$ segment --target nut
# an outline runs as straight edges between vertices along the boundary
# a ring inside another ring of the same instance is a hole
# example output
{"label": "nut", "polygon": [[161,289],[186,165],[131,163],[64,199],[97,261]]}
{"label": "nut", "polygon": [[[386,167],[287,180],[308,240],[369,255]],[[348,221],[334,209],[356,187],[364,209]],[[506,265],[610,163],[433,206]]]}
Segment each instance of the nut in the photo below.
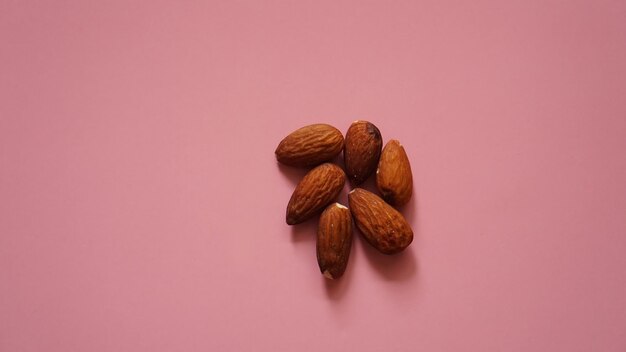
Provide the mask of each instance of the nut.
{"label": "nut", "polygon": [[399,212],[375,194],[360,188],[356,188],[349,193],[349,206],[357,226],[364,236],[368,243],[381,252],[385,254],[395,254],[405,249],[413,241],[413,233],[410,226],[400,212]]}
{"label": "nut", "polygon": [[333,203],[326,208],[322,213],[319,222],[317,241],[317,259],[320,270],[325,277],[331,279],[336,279],[342,276],[345,271],[351,250],[352,240],[352,217],[348,208],[338,203]]}
{"label": "nut", "polygon": [[327,124],[313,124],[298,129],[291,133],[280,142],[275,152],[276,157],[278,161],[284,164],[292,166],[303,167],[315,166],[321,163],[332,160],[340,153],[343,148],[344,140],[343,136],[339,130],[332,126]]}
{"label": "nut", "polygon": [[373,173],[377,166],[381,152],[382,144],[382,137],[378,128],[370,122],[364,121],[356,121],[351,124],[346,134],[344,152],[344,159],[347,174],[353,185],[358,185],[362,183]]}
{"label": "nut", "polygon": [[296,187],[287,206],[286,219],[287,224],[292,225],[300,223],[310,218],[330,203],[337,199],[338,195],[345,185],[345,173],[339,166],[329,163],[325,163],[316,167],[307,173]]}
{"label": "nut", "polygon": [[381,155],[376,176],[376,182],[378,189],[381,193],[384,200],[393,205],[402,205],[407,203],[411,197],[412,193],[412,174],[409,160],[403,147],[398,140],[390,140],[385,146]]}

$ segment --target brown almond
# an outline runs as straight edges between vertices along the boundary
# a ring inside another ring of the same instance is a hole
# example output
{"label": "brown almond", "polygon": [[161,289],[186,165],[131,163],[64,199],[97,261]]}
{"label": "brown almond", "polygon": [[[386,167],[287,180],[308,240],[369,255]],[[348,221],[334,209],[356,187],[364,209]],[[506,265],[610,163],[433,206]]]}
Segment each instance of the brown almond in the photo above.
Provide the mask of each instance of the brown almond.
{"label": "brown almond", "polygon": [[390,140],[385,146],[381,155],[376,175],[376,182],[378,189],[381,193],[384,200],[390,204],[395,205],[402,205],[407,203],[411,197],[413,185],[411,168],[409,160],[403,147],[398,140]]}
{"label": "brown almond", "polygon": [[280,142],[275,152],[276,157],[279,162],[290,166],[305,167],[314,166],[333,159],[340,153],[343,148],[344,140],[342,133],[333,126],[326,124],[314,124],[303,127],[292,132]]}
{"label": "brown almond", "polygon": [[373,193],[360,188],[357,188],[349,193],[349,202],[350,210],[357,226],[368,242],[379,251],[385,254],[395,254],[405,249],[413,241],[413,233],[410,226],[401,213],[388,204],[382,199]]}
{"label": "brown almond", "polygon": [[344,158],[347,175],[353,185],[358,185],[364,182],[376,169],[382,149],[382,137],[378,127],[367,121],[356,121],[351,124],[345,136]]}
{"label": "brown almond", "polygon": [[348,261],[351,249],[352,241],[352,217],[348,208],[338,203],[333,203],[326,208],[322,213],[320,217],[316,247],[317,253],[317,259],[320,270],[325,277],[329,279],[336,279],[342,276],[345,271]]}
{"label": "brown almond", "polygon": [[345,184],[345,173],[339,166],[329,163],[324,163],[309,171],[299,183],[296,187],[287,206],[286,219],[287,224],[292,225],[300,223],[312,217],[330,203],[336,200],[338,196]]}

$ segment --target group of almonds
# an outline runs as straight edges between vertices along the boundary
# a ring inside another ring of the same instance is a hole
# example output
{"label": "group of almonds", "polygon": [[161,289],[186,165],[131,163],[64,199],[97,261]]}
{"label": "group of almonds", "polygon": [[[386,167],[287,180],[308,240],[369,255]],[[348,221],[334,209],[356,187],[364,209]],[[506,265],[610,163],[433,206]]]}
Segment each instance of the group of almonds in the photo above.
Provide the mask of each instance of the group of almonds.
{"label": "group of almonds", "polygon": [[[352,218],[368,243],[383,254],[395,254],[405,249],[413,240],[412,229],[401,213],[393,207],[407,203],[412,195],[412,175],[409,160],[401,144],[396,140],[391,140],[382,148],[382,137],[378,127],[367,121],[354,121],[344,137],[338,129],[328,124],[315,124],[303,127],[291,133],[281,141],[275,152],[277,160],[286,165],[297,167],[313,167],[297,185],[287,206],[286,217],[287,224],[294,225],[311,218],[324,209],[320,217],[317,240],[317,259],[322,274],[329,279],[339,278],[345,272],[352,244]],[[348,195],[349,208],[336,202],[339,195],[345,184],[346,174],[354,187],[363,183],[376,170],[376,186],[383,198],[362,188],[354,188]],[[330,162],[343,150],[346,173],[340,167]]]}

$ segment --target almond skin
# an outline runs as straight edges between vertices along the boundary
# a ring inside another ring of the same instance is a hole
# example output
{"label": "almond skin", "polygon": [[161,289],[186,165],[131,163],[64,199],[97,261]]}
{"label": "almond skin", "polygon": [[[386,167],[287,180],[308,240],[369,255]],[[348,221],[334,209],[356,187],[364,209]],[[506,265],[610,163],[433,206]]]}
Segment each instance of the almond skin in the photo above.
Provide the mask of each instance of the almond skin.
{"label": "almond skin", "polygon": [[276,157],[279,162],[287,165],[299,167],[306,167],[315,166],[327,161],[331,160],[339,154],[343,148],[344,140],[342,133],[333,126],[326,124],[314,124],[303,127],[292,132],[280,142],[275,152]]}
{"label": "almond skin", "polygon": [[288,204],[286,214],[286,220],[287,224],[292,225],[300,223],[312,217],[330,203],[336,200],[338,196],[345,184],[345,173],[339,166],[329,163],[325,163],[316,167],[307,173],[297,186],[294,191]]}
{"label": "almond skin", "polygon": [[378,127],[367,121],[355,121],[349,128],[346,134],[344,152],[344,158],[347,175],[353,185],[358,185],[362,183],[376,170],[381,152],[382,146],[382,137]]}
{"label": "almond skin", "polygon": [[340,277],[344,274],[348,261],[352,244],[352,217],[348,208],[338,203],[333,203],[322,212],[319,223],[316,251],[317,249],[317,259],[320,270],[325,277],[329,279],[336,279]]}
{"label": "almond skin", "polygon": [[390,140],[385,146],[381,155],[376,176],[376,184],[384,200],[388,203],[394,205],[402,205],[407,203],[411,197],[413,187],[412,174],[409,160],[403,147],[398,140]]}
{"label": "almond skin", "polygon": [[400,252],[410,245],[413,239],[413,233],[410,226],[401,213],[388,204],[382,199],[373,193],[360,188],[357,188],[349,193],[349,206],[357,226],[368,242],[379,251],[384,254],[394,254]]}

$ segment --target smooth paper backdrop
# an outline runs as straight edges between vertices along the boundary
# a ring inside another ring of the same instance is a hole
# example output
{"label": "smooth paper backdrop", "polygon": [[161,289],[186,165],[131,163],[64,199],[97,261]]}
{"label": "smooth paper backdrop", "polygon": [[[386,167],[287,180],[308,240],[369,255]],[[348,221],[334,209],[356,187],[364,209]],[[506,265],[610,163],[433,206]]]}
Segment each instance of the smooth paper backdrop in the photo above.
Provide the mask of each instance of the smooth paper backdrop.
{"label": "smooth paper backdrop", "polygon": [[[134,351],[625,351],[626,341],[626,1],[24,1],[0,0],[0,352]],[[346,276],[330,284],[319,273],[315,257],[315,222],[289,228],[283,217],[289,196],[303,172],[277,165],[272,151],[284,136],[302,125],[326,121],[345,131],[355,118],[377,123],[385,140],[396,138],[404,144],[413,166],[416,196],[404,210],[415,229],[415,242],[404,254],[392,258],[377,254],[357,236]]]}

